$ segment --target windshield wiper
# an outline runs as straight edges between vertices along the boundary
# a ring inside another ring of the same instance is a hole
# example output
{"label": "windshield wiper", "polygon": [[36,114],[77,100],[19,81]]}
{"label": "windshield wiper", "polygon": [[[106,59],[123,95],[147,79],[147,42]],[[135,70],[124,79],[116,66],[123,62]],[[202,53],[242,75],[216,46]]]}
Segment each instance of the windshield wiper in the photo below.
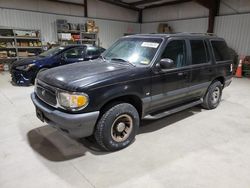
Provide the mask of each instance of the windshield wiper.
{"label": "windshield wiper", "polygon": [[128,61],[121,58],[113,58],[110,60],[116,61],[125,62],[130,64],[136,67],[136,65],[131,62]]}
{"label": "windshield wiper", "polygon": [[100,55],[99,58],[100,58],[104,61],[106,61],[106,58],[104,56]]}

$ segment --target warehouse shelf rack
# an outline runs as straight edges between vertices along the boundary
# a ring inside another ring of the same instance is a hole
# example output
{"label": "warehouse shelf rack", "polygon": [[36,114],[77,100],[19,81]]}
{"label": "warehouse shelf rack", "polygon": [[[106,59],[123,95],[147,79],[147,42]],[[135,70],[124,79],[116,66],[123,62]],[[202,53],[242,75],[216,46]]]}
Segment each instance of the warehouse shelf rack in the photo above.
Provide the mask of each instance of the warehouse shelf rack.
{"label": "warehouse shelf rack", "polygon": [[[57,20],[56,22],[57,38],[58,42],[60,45],[75,44],[86,44],[99,45],[98,38],[98,33],[96,32],[86,32],[86,29],[85,24],[75,24],[69,23],[65,20]],[[66,35],[69,34],[67,37],[63,37],[63,35]],[[76,36],[74,39],[74,35],[77,35],[77,39]]]}
{"label": "warehouse shelf rack", "polygon": [[29,57],[34,56],[42,52],[41,34],[40,30],[26,29],[16,28],[0,27],[0,64],[3,63],[11,63],[16,60]]}

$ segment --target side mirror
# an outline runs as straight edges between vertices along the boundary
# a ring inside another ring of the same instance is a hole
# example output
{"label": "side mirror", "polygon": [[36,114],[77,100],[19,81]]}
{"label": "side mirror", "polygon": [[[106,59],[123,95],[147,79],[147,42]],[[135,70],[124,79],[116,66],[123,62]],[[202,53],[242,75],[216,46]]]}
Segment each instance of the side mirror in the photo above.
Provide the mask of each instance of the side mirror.
{"label": "side mirror", "polygon": [[164,59],[161,59],[159,64],[161,69],[169,69],[174,67],[174,61],[172,59],[166,58],[162,58]]}

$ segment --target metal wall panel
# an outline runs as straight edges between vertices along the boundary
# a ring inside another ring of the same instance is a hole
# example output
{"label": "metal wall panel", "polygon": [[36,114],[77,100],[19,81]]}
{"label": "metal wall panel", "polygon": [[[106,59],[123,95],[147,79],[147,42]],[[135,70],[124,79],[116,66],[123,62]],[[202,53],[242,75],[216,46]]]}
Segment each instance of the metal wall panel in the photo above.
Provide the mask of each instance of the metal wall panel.
{"label": "metal wall panel", "polygon": [[157,31],[159,23],[166,23],[170,25],[174,32],[202,32],[202,33],[206,32],[207,28],[208,20],[207,18],[200,18],[198,19],[179,20],[175,21],[161,22],[148,23],[142,24],[142,28],[141,26],[142,33],[157,33]]}
{"label": "metal wall panel", "polygon": [[89,17],[106,19],[121,20],[123,21],[136,22],[138,21],[138,11],[136,11],[124,8],[114,5],[100,1],[96,0],[90,0],[92,1],[88,1],[88,15]]}
{"label": "metal wall panel", "polygon": [[241,55],[250,55],[250,14],[239,14],[241,15],[222,16],[216,17],[215,26],[215,32],[218,36],[222,37],[227,41],[228,45],[234,49]]}
{"label": "metal wall panel", "polygon": [[[235,50],[241,55],[250,55],[250,14],[237,14],[239,15],[218,16],[215,20],[215,24],[214,33],[218,36],[224,38],[228,44],[228,46],[233,48]],[[207,31],[208,23],[208,18],[200,18],[198,19],[181,20],[175,21],[170,21],[166,22],[172,27],[174,32],[202,32],[202,33]],[[143,33],[157,33],[157,29],[160,22],[155,22],[153,23],[144,23],[141,28]]]}
{"label": "metal wall panel", "polygon": [[185,3],[176,5],[168,6],[164,6],[156,8],[146,9],[143,12],[143,22],[150,22],[159,21],[174,20],[191,18],[204,17],[208,16],[208,9],[205,8],[197,3],[193,2],[187,2],[189,3]]}
{"label": "metal wall panel", "polygon": [[220,6],[219,15],[224,15],[235,14],[247,12],[249,13],[250,11],[250,1],[248,0],[221,0]]}
{"label": "metal wall panel", "polygon": [[[56,19],[65,19],[69,22],[74,23],[85,23],[86,19],[82,17],[71,16],[67,16],[52,14],[40,13],[36,12],[24,11],[9,9],[4,9],[0,8],[0,26],[4,26],[17,28],[32,29],[37,29],[41,30],[42,40],[46,42],[56,41],[57,40],[55,23]],[[114,21],[94,19],[99,27],[100,29],[99,35],[100,41],[102,46],[106,48],[110,46],[111,44],[125,33],[131,32],[132,33],[140,33],[140,24],[134,23]]]}

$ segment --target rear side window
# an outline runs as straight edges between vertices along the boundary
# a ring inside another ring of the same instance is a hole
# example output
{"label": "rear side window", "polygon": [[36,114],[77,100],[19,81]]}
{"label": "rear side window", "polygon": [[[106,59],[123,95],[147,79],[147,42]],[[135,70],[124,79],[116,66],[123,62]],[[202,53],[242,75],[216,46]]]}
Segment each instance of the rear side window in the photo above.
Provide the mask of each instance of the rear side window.
{"label": "rear side window", "polygon": [[206,63],[208,62],[207,58],[207,54],[204,41],[202,40],[190,40],[191,49],[192,53],[192,63],[193,65]]}
{"label": "rear side window", "polygon": [[230,60],[230,57],[227,45],[226,44],[224,41],[211,41],[212,46],[214,54],[216,61],[223,61]]}

